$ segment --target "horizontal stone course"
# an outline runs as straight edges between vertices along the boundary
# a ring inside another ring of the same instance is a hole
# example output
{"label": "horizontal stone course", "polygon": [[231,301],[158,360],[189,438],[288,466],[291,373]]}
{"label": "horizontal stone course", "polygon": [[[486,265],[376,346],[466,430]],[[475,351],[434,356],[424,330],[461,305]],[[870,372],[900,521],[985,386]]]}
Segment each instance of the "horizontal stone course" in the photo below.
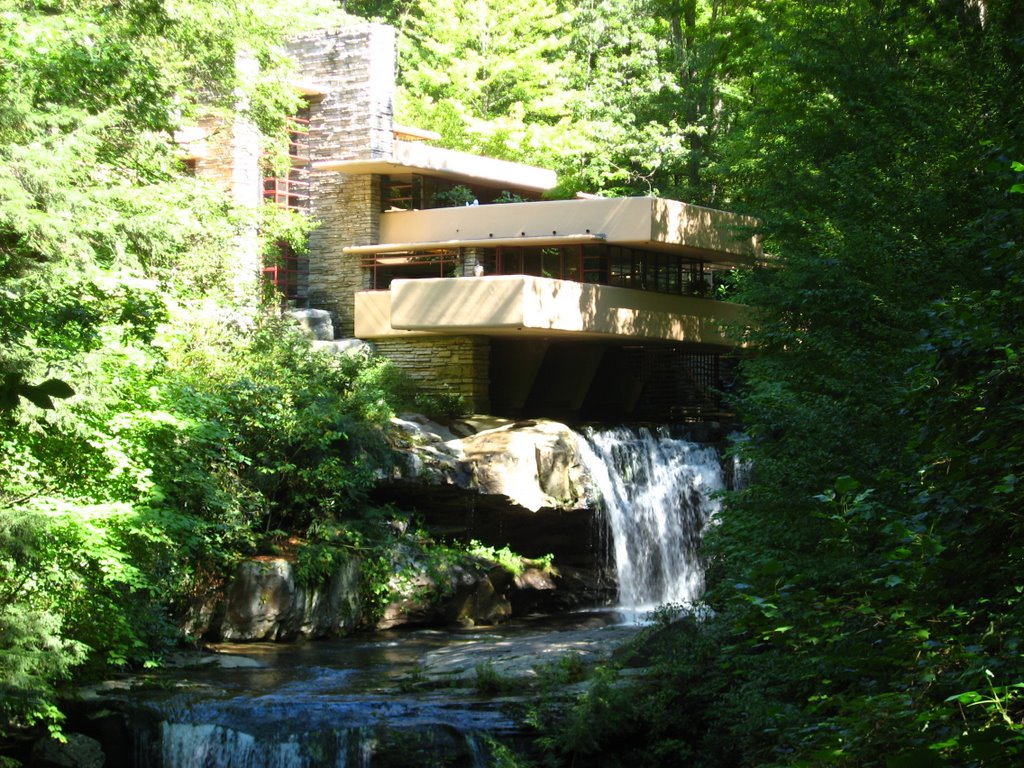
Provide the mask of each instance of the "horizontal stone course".
{"label": "horizontal stone course", "polygon": [[[321,30],[291,39],[289,48],[303,79],[326,90],[324,97],[310,103],[310,157],[313,162],[330,159],[358,159],[392,155],[395,48],[394,29],[383,25],[371,24],[327,31]],[[330,311],[334,317],[336,330],[342,337],[354,334],[354,293],[368,286],[369,275],[361,268],[358,256],[343,256],[342,249],[347,246],[372,244],[379,240],[380,180],[377,176],[316,172],[310,175],[310,212],[318,224],[309,239],[309,305]]]}
{"label": "horizontal stone course", "polygon": [[437,336],[396,339],[382,339],[375,342],[378,351],[406,373],[422,393],[434,395],[461,395],[474,412],[485,413],[489,411],[489,368],[490,346],[488,338],[468,336]]}

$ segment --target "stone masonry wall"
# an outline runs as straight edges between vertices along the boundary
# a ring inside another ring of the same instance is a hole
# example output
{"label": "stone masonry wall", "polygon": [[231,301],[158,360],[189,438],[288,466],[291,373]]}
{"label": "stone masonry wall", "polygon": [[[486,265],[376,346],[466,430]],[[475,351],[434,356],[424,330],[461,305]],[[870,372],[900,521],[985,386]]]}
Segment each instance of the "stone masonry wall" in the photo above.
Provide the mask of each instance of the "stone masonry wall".
{"label": "stone masonry wall", "polygon": [[[195,171],[197,176],[210,180],[229,193],[234,201],[249,208],[257,208],[262,205],[263,183],[260,162],[262,154],[262,140],[259,130],[252,121],[238,115],[228,124],[219,117],[207,116],[198,123],[206,132],[203,149],[195,158]],[[237,299],[245,301],[255,296],[255,289],[262,267],[258,236],[253,226],[238,234],[236,246],[237,259],[235,274],[231,276]],[[243,77],[257,77],[258,65],[254,58],[240,55],[236,60],[236,66]]]}
{"label": "stone masonry wall", "polygon": [[380,353],[391,360],[413,380],[421,393],[437,395],[457,394],[462,395],[475,413],[489,413],[489,371],[490,345],[487,337],[463,336],[438,336],[434,337],[412,337],[397,339],[378,339],[373,342]]}
{"label": "stone masonry wall", "polygon": [[[326,96],[310,104],[310,155],[312,162],[391,157],[393,144],[393,107],[395,88],[395,36],[393,28],[375,23],[336,30],[321,30],[291,39],[288,48],[300,71],[302,78],[326,90]],[[350,337],[354,331],[354,292],[370,286],[359,264],[359,257],[342,255],[344,246],[376,243],[379,235],[380,183],[378,176],[342,174],[335,172],[312,172],[310,213],[320,224],[309,236],[309,302],[312,307],[327,309],[334,315],[337,334]]]}
{"label": "stone masonry wall", "polygon": [[311,212],[319,224],[309,237],[309,303],[311,307],[329,310],[332,314],[336,334],[346,338],[354,335],[354,292],[370,288],[370,274],[360,266],[360,256],[343,254],[342,249],[349,245],[374,243],[379,227],[380,188],[379,177],[336,174],[313,174],[320,177],[314,183],[317,189],[313,196]]}

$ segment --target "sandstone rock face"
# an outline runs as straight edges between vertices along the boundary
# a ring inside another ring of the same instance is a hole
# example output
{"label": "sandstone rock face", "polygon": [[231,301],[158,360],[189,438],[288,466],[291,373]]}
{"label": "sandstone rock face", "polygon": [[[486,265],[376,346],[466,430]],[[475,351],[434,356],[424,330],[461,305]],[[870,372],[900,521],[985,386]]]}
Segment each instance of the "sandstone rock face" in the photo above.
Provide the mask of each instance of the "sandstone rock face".
{"label": "sandstone rock face", "polygon": [[287,640],[299,637],[315,638],[343,635],[355,628],[362,621],[362,608],[359,590],[359,563],[353,560],[340,567],[327,582],[311,590],[298,583],[293,564],[283,559],[264,559],[243,562],[238,567],[223,593],[214,596],[203,605],[195,607],[186,628],[191,634],[212,639],[240,642]]}
{"label": "sandstone rock face", "polygon": [[440,584],[424,575],[408,591],[406,596],[386,606],[383,617],[375,624],[380,630],[403,625],[468,626],[501,624],[512,617],[511,587],[515,576],[500,567],[481,569],[460,566],[451,569]]}
{"label": "sandstone rock face", "polygon": [[190,634],[209,640],[231,642],[286,641],[301,637],[309,639],[347,635],[357,627],[390,628],[407,625],[458,626],[492,625],[507,622],[516,613],[544,608],[555,599],[561,577],[538,568],[528,568],[520,576],[488,561],[470,557],[450,567],[442,574],[432,574],[424,563],[406,562],[392,587],[397,597],[385,607],[381,618],[371,617],[362,599],[358,560],[348,561],[320,588],[308,590],[297,582],[293,564],[283,559],[267,559],[242,562],[221,594],[213,596],[201,610],[194,610],[192,620],[186,628]]}
{"label": "sandstone rock face", "polygon": [[576,509],[589,506],[586,497],[586,476],[580,458],[575,435],[565,424],[546,420],[513,421],[490,418],[460,421],[446,427],[414,414],[393,421],[406,438],[398,447],[404,460],[397,479],[432,484],[448,484],[484,495],[505,497],[514,505],[533,512],[543,509]]}
{"label": "sandstone rock face", "polygon": [[400,458],[394,477],[381,483],[374,497],[419,514],[430,529],[464,541],[474,539],[498,548],[506,546],[530,559],[553,555],[556,566],[565,573],[565,565],[573,569],[585,591],[596,589],[604,575],[598,571],[607,561],[605,535],[589,495],[589,480],[579,454],[576,435],[564,424],[546,420],[513,421],[491,417],[476,417],[442,425],[414,414],[393,421],[400,435],[395,446]]}
{"label": "sandstone rock face", "polygon": [[515,504],[533,512],[543,509],[573,509],[585,504],[584,475],[574,435],[568,428],[555,422],[539,421],[488,430],[454,441],[453,447],[461,448],[462,460],[469,467],[475,489],[480,494],[505,496]]}
{"label": "sandstone rock face", "polygon": [[94,739],[78,733],[69,733],[65,735],[66,741],[62,742],[50,737],[43,738],[35,744],[32,751],[32,765],[41,768],[102,768],[106,761],[106,757],[100,743]]}

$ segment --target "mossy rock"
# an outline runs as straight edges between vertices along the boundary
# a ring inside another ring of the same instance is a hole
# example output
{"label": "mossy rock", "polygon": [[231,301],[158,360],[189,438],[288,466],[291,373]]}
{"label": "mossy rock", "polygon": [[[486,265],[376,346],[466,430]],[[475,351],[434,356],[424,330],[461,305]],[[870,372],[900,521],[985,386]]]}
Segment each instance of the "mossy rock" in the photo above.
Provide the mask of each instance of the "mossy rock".
{"label": "mossy rock", "polygon": [[397,729],[381,729],[372,734],[374,739],[372,765],[376,768],[412,768],[471,767],[477,764],[477,746],[474,738],[451,727],[440,725],[423,726]]}

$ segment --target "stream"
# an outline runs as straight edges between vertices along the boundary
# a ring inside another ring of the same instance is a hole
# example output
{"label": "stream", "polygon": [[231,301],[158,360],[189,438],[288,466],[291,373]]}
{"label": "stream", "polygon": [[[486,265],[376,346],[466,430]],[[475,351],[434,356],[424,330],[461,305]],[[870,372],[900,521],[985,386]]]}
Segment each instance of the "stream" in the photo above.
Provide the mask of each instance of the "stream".
{"label": "stream", "polygon": [[535,701],[537,679],[569,658],[585,664],[595,663],[635,634],[637,627],[624,624],[614,611],[525,620],[489,629],[393,631],[360,638],[290,644],[259,643],[212,646],[210,652],[179,654],[174,667],[103,684],[90,692],[93,706],[102,703],[104,711],[119,710],[129,716],[123,732],[104,737],[109,767],[170,768],[288,768],[446,765],[476,767],[493,765],[496,745],[522,739],[521,713]]}
{"label": "stream", "polygon": [[178,654],[173,667],[97,686],[91,693],[93,709],[117,714],[95,725],[107,750],[109,768],[267,768],[465,766],[472,768],[500,764],[501,745],[524,741],[523,714],[536,704],[541,681],[567,665],[589,666],[605,658],[635,634],[645,613],[663,604],[694,606],[704,585],[698,546],[717,509],[716,493],[726,485],[716,449],[672,436],[666,429],[586,429],[578,438],[580,455],[593,484],[593,501],[602,511],[609,555],[617,573],[618,607],[609,610],[520,619],[499,627],[437,630],[397,630],[339,640],[282,644],[266,643],[213,645],[205,652]]}

